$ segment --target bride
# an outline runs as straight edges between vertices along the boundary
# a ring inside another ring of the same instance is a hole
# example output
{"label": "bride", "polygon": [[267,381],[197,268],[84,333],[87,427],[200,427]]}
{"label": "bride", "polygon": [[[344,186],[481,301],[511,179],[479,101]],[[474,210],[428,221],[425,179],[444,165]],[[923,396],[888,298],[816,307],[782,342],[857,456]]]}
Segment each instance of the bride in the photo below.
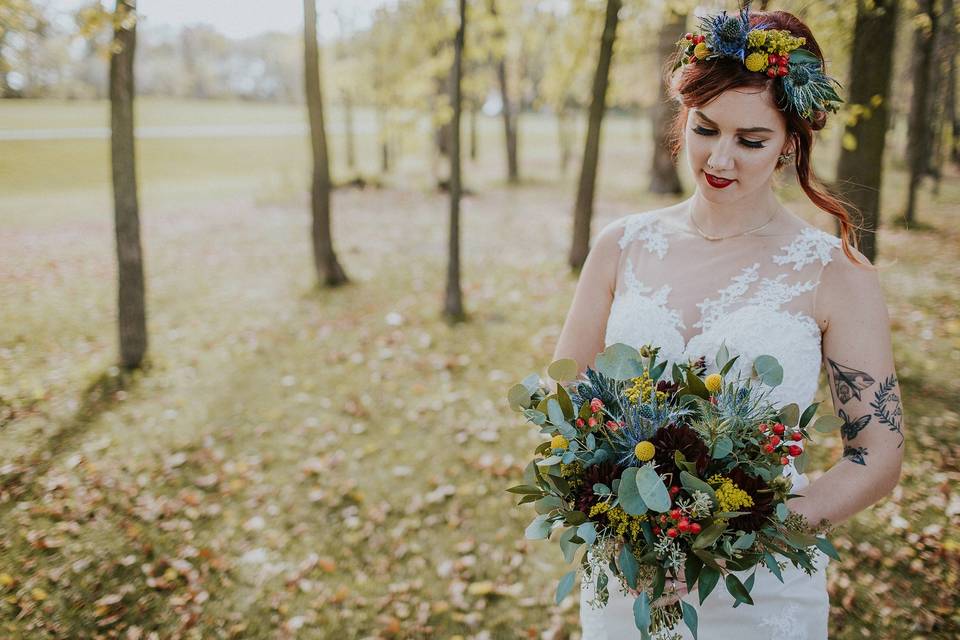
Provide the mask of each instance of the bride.
{"label": "bride", "polygon": [[[749,376],[749,364],[760,354],[774,355],[784,368],[783,384],[774,389],[771,400],[807,406],[815,397],[820,369],[825,367],[835,412],[842,420],[842,458],[813,482],[789,464],[784,468],[797,495],[787,506],[815,532],[825,532],[886,496],[898,484],[904,447],[899,387],[893,361],[888,313],[875,269],[848,241],[853,227],[843,205],[819,186],[810,165],[813,132],[822,128],[836,101],[815,92],[825,81],[822,52],[808,27],[791,13],[741,11],[740,15],[708,17],[701,23],[709,40],[689,33],[670,87],[681,105],[676,122],[678,146],[681,139],[697,189],[690,199],[666,208],[626,216],[603,228],[585,262],[553,357],[593,364],[596,354],[612,343],[660,345],[662,358],[681,363],[704,356],[713,373],[713,358],[724,341]],[[675,593],[697,609],[700,640],[745,639],[826,639],[829,608],[825,571],[830,558],[819,553],[816,573],[809,575],[780,556],[783,582],[764,566],[756,569],[751,605],[737,606],[721,584],[703,603],[678,580]],[[636,638],[632,597],[611,574],[608,603],[601,607],[590,579],[581,585],[580,621],[584,640]],[[771,185],[774,174],[792,160],[802,190],[817,207],[839,222],[840,238],[813,227],[779,203]],[[795,69],[796,57],[746,54],[763,47],[792,49],[800,47],[811,54]],[[675,632],[685,639],[693,637],[682,622]],[[736,573],[744,582],[754,570]]]}

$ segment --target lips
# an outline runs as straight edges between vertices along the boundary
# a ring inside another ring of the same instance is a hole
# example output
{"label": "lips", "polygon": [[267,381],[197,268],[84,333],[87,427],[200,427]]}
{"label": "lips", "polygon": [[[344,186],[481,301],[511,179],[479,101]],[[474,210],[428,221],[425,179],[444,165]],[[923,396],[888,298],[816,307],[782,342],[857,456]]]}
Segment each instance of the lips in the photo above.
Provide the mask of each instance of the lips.
{"label": "lips", "polygon": [[708,183],[712,187],[720,189],[724,188],[736,181],[734,180],[721,178],[708,173],[704,172],[705,177]]}

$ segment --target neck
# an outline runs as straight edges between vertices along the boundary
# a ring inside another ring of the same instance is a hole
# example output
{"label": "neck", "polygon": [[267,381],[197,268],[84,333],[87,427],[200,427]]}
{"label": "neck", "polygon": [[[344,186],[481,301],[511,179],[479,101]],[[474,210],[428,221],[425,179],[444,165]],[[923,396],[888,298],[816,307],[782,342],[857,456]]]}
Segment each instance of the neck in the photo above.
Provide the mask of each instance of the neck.
{"label": "neck", "polygon": [[754,196],[727,203],[720,204],[707,200],[698,188],[690,200],[690,213],[704,233],[716,236],[725,236],[740,233],[762,225],[783,208],[771,189],[762,189]]}

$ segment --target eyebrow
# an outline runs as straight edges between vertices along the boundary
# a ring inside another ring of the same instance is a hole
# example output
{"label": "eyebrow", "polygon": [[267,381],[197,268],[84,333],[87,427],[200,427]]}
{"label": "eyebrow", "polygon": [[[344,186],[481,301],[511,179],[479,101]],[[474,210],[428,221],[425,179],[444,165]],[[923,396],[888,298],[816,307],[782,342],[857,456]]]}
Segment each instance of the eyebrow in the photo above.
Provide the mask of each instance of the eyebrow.
{"label": "eyebrow", "polygon": [[[750,128],[739,128],[735,131],[739,133],[760,133],[758,132],[774,133],[774,131],[768,128],[762,127],[754,127]],[[720,128],[718,124],[709,118],[699,110],[694,110],[694,113],[706,122],[718,128]]]}

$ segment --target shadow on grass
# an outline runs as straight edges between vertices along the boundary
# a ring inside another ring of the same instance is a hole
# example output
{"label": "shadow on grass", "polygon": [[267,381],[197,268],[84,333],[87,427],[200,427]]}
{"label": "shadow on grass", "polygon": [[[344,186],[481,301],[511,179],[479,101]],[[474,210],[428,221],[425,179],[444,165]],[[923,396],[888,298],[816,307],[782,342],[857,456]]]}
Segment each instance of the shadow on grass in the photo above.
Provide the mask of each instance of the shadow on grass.
{"label": "shadow on grass", "polygon": [[60,427],[28,455],[23,467],[5,476],[0,484],[0,494],[7,494],[7,503],[0,506],[0,516],[4,515],[16,504],[15,499],[23,499],[32,495],[36,482],[46,474],[61,455],[74,449],[99,416],[122,400],[125,394],[136,386],[150,366],[146,365],[143,369],[130,371],[117,367],[111,367],[94,377],[82,393],[80,405],[73,414],[62,422]]}

